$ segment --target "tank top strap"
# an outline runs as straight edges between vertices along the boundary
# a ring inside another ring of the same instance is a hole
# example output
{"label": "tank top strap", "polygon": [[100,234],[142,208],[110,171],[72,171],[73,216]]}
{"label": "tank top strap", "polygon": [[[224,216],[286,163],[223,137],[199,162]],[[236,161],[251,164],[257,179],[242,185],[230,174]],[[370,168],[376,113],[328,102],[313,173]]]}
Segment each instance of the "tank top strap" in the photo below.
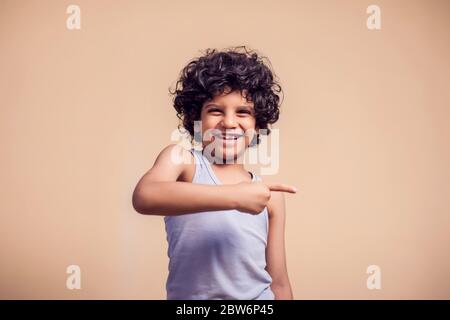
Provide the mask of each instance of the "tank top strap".
{"label": "tank top strap", "polygon": [[194,157],[195,161],[196,162],[194,162],[196,166],[202,166],[204,165],[203,160],[201,156],[198,151],[193,148],[192,148],[189,150]]}
{"label": "tank top strap", "polygon": [[[196,169],[196,176],[200,174],[200,172],[203,173],[207,173],[212,181],[216,184],[222,184],[217,177],[214,172],[208,159],[204,156],[202,151],[191,148],[190,151],[193,155],[195,159]],[[251,175],[252,179],[250,180],[253,182],[261,181],[261,178],[252,171],[248,171]]]}
{"label": "tank top strap", "polygon": [[214,179],[210,176],[210,169],[202,153],[202,151],[192,148],[188,151],[190,151],[194,157],[195,163],[195,171],[194,176],[192,181],[195,183],[208,184],[213,184],[215,183]]}

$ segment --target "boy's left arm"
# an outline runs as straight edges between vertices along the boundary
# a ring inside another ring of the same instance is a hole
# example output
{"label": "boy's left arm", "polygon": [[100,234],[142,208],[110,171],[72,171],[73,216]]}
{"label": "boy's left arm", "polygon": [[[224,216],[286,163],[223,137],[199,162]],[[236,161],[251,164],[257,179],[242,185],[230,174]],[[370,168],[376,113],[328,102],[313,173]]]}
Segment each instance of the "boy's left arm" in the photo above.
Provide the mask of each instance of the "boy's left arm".
{"label": "boy's left arm", "polygon": [[272,278],[271,288],[275,296],[276,300],[293,300],[293,294],[288,276],[286,263],[285,242],[285,200],[283,192],[277,192],[271,191],[271,197],[267,205],[269,216],[269,226],[268,239],[266,251],[266,259],[267,264],[266,268]]}

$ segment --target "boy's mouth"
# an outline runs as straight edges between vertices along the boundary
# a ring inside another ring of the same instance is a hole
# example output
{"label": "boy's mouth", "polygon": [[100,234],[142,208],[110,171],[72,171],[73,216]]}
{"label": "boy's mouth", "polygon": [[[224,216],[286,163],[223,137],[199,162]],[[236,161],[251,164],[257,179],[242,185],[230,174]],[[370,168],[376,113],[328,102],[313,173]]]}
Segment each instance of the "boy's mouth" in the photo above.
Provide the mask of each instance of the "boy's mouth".
{"label": "boy's mouth", "polygon": [[240,144],[241,138],[244,137],[244,134],[216,134],[218,135],[214,135],[214,139],[221,145],[225,148],[232,147],[236,147],[236,145]]}
{"label": "boy's mouth", "polygon": [[222,140],[231,141],[235,141],[244,136],[244,135],[240,133],[225,134],[221,133],[223,134],[219,134],[213,135],[217,138],[218,138]]}
{"label": "boy's mouth", "polygon": [[216,138],[226,141],[236,141],[244,135],[217,135]]}
{"label": "boy's mouth", "polygon": [[236,140],[240,138],[242,136],[219,136],[220,139],[227,140]]}

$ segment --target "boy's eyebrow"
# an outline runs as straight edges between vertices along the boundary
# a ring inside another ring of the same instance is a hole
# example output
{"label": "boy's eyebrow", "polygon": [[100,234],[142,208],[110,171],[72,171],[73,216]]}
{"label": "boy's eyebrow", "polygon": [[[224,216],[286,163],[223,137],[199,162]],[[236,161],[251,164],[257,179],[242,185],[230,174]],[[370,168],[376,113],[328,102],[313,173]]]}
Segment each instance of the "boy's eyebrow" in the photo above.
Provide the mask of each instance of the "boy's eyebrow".
{"label": "boy's eyebrow", "polygon": [[253,106],[251,105],[244,105],[242,106],[238,106],[237,108],[252,109],[253,109]]}
{"label": "boy's eyebrow", "polygon": [[[210,103],[206,105],[205,104],[205,109],[209,107],[223,107],[222,105],[214,103]],[[252,105],[242,105],[240,106],[235,107],[238,108],[252,109]]]}
{"label": "boy's eyebrow", "polygon": [[205,105],[205,108],[212,107],[217,106],[215,107],[219,106],[221,106],[214,103],[207,103],[209,104]]}

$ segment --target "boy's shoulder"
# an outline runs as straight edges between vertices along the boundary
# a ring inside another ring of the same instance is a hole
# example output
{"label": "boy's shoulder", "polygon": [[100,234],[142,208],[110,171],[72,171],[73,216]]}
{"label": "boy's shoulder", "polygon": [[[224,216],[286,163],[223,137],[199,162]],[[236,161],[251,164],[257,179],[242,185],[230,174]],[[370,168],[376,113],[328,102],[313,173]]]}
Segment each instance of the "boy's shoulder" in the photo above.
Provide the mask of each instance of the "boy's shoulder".
{"label": "boy's shoulder", "polygon": [[191,162],[192,162],[193,155],[192,154],[189,150],[182,146],[178,144],[172,143],[174,144],[170,144],[163,148],[158,157],[170,158],[171,161],[175,164],[187,164]]}
{"label": "boy's shoulder", "polygon": [[182,181],[191,182],[195,172],[195,162],[193,154],[189,150],[182,146],[178,144],[170,144],[163,148],[158,157],[163,159],[166,161],[170,161],[172,165],[176,166],[180,166],[182,171],[177,181]]}

